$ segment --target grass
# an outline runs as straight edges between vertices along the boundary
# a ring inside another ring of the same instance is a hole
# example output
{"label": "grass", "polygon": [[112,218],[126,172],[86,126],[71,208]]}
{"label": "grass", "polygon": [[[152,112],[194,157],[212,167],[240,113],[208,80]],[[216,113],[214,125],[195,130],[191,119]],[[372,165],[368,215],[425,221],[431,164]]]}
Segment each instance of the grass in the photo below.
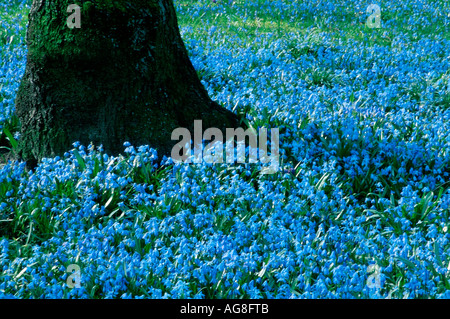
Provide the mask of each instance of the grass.
{"label": "grass", "polygon": [[[432,24],[421,25],[418,30],[412,30],[411,25],[405,22],[414,12],[407,9],[401,10],[397,8],[393,11],[386,8],[381,9],[382,23],[387,24],[391,27],[369,29],[366,24],[369,14],[364,11],[370,3],[360,2],[352,7],[347,7],[335,4],[332,10],[333,22],[328,22],[330,16],[317,14],[311,14],[299,18],[300,5],[302,1],[293,2],[289,9],[294,9],[294,12],[277,8],[266,1],[262,0],[252,1],[249,5],[246,1],[240,0],[231,1],[231,6],[225,1],[210,2],[204,6],[205,1],[197,1],[179,0],[178,4],[179,12],[183,13],[191,8],[196,8],[196,15],[179,15],[179,24],[189,26],[199,38],[206,36],[209,28],[213,26],[225,31],[228,36],[237,36],[245,42],[250,41],[255,35],[263,33],[275,33],[279,35],[287,35],[294,33],[307,34],[309,28],[315,28],[321,32],[326,32],[333,40],[352,40],[370,45],[378,45],[389,46],[396,33],[405,33],[412,39],[417,39],[419,35],[430,35],[437,34],[444,39],[450,37],[450,31],[442,26],[442,21],[449,18],[445,15],[449,10],[448,3],[444,1],[439,1],[439,7],[443,9],[438,12],[424,11],[421,16],[428,19],[437,18],[436,23]],[[276,8],[271,13],[267,12],[269,7]]]}

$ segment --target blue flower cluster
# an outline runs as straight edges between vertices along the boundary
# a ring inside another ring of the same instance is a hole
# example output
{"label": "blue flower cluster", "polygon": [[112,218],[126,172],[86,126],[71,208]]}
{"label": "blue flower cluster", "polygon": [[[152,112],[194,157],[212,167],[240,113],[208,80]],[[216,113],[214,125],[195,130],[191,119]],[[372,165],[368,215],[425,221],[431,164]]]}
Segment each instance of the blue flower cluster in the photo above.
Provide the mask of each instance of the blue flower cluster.
{"label": "blue flower cluster", "polygon": [[21,78],[25,69],[26,55],[26,47],[25,42],[22,36],[25,32],[26,24],[26,16],[30,8],[30,1],[22,0],[9,0],[0,2],[0,95],[0,129],[3,127],[4,123],[10,119],[14,111],[14,102],[16,93],[20,83]]}
{"label": "blue flower cluster", "polygon": [[[230,110],[244,113],[253,127],[279,127],[282,170],[274,175],[260,175],[258,165],[179,164],[166,157],[160,163],[156,151],[146,146],[123,145],[126,156],[110,157],[97,147],[76,144],[64,156],[43,160],[34,172],[27,171],[23,162],[8,162],[0,166],[0,296],[7,298],[396,298],[450,298],[450,241],[450,194],[448,181],[450,172],[450,41],[445,36],[450,16],[443,14],[449,5],[442,1],[389,1],[381,3],[383,22],[381,30],[368,30],[364,25],[368,2],[338,1],[199,1],[192,3],[176,0],[179,16],[205,20],[203,25],[181,24],[181,31],[194,66],[211,96]],[[23,42],[0,45],[0,106],[1,122],[11,116],[14,96],[25,59]],[[75,276],[66,270],[73,264],[80,266],[79,289],[68,284]],[[232,24],[239,19],[240,33],[224,27]],[[16,3],[20,10],[29,9],[29,1]],[[311,26],[297,30],[289,26],[303,23]],[[262,23],[264,19],[280,19],[278,24]],[[333,31],[333,24],[345,28],[345,32]],[[1,3],[2,9],[14,11],[8,4]],[[16,18],[9,27],[16,28],[19,22]],[[214,24],[224,18],[225,24]],[[436,32],[426,33],[433,26]]]}

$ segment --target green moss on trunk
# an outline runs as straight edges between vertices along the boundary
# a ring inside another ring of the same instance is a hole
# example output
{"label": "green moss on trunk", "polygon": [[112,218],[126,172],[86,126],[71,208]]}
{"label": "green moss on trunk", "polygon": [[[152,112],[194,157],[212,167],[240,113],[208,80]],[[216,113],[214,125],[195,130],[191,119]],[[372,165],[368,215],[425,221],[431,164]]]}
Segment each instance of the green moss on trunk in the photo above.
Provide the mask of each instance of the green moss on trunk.
{"label": "green moss on trunk", "polygon": [[123,142],[128,141],[135,145],[147,144],[158,149],[159,154],[170,155],[171,148],[178,141],[171,141],[171,132],[178,127],[186,127],[193,130],[194,119],[203,119],[203,127],[215,127],[223,129],[240,125],[237,116],[221,107],[209,98],[190,61],[180,35],[172,0],[144,1],[111,0],[107,1],[79,1],[81,12],[81,28],[70,29],[66,24],[69,15],[66,11],[72,0],[49,1],[34,0],[30,14],[27,37],[28,53],[26,69],[16,100],[16,111],[21,123],[20,156],[25,160],[38,160],[44,157],[59,155],[71,148],[73,142],[101,144],[108,153],[117,154],[123,151]]}

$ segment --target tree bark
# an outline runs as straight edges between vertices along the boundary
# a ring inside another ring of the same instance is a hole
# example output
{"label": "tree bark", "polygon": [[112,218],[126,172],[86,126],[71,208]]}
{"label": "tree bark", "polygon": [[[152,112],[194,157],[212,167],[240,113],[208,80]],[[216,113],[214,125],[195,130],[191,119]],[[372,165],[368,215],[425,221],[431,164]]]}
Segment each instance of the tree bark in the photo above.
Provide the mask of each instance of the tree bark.
{"label": "tree bark", "polygon": [[[136,146],[147,144],[157,149],[159,155],[170,155],[171,149],[178,141],[171,141],[171,133],[177,127],[187,127],[193,133],[194,119],[202,119],[203,127],[236,128],[240,124],[237,116],[210,99],[189,59],[186,49],[180,35],[173,0],[101,0],[95,1],[73,0],[34,0],[30,11],[27,38],[28,51],[26,69],[16,99],[16,113],[21,123],[21,137],[19,143],[19,154],[22,159],[33,161],[62,154],[72,148],[72,143],[78,141],[85,145],[92,142],[96,145],[102,144],[105,151],[116,156],[123,151],[123,144],[126,140]],[[68,6],[77,1],[81,9],[81,27],[70,29],[67,24],[67,18],[72,14],[67,12]]]}

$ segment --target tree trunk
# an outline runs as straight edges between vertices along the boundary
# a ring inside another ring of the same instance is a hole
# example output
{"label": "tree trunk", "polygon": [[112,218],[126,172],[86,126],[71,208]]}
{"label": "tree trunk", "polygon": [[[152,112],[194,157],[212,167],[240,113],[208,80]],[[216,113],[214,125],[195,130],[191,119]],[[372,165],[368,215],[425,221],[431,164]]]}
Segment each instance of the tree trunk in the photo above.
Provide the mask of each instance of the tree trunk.
{"label": "tree trunk", "polygon": [[[110,0],[106,1],[64,0],[34,0],[30,13],[27,34],[28,54],[26,68],[16,99],[16,112],[21,124],[21,137],[19,143],[19,154],[22,159],[35,161],[45,157],[60,155],[72,148],[72,143],[78,141],[85,145],[92,142],[96,145],[102,144],[105,151],[116,156],[123,151],[123,144],[126,140],[136,146],[147,144],[158,150],[158,155],[170,155],[171,149],[178,141],[171,141],[171,133],[177,127],[187,127],[193,133],[194,119],[202,119],[203,127],[234,128],[239,126],[238,117],[211,100],[193,68],[178,29],[176,14],[172,0]],[[69,28],[67,22],[72,13],[67,11],[68,6],[77,1],[80,8],[81,27]]]}

